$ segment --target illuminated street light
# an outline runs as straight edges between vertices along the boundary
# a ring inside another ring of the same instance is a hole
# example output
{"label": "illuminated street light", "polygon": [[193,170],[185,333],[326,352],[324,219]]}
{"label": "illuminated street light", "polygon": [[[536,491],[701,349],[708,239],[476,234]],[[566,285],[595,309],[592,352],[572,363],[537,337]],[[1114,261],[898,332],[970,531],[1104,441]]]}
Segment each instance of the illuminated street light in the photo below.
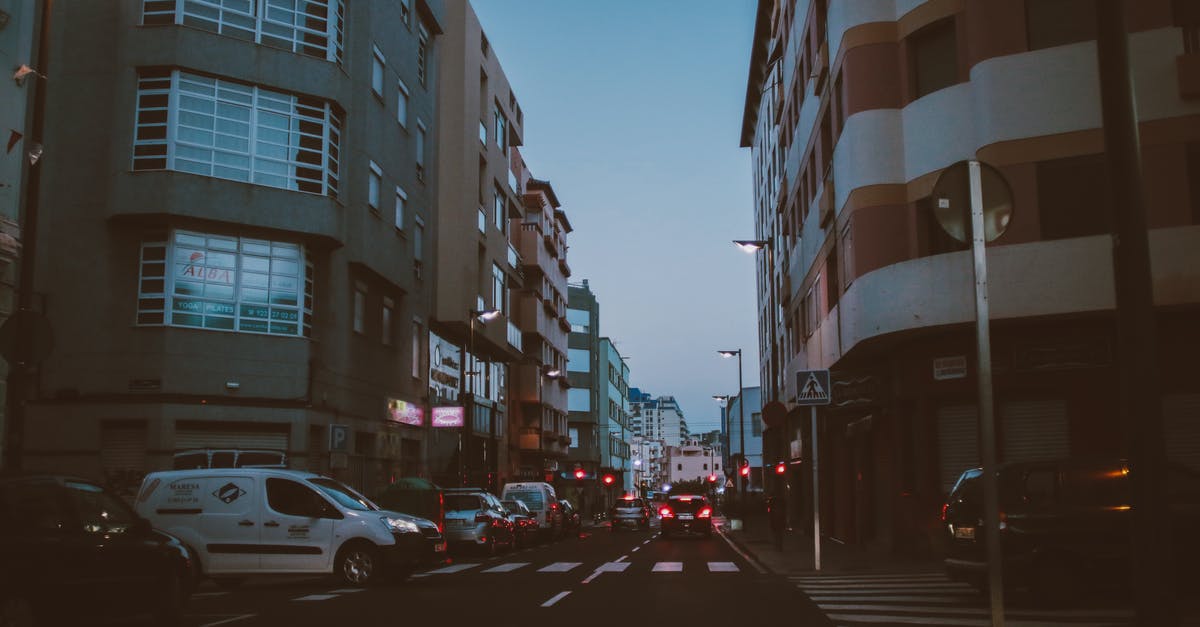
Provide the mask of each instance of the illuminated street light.
{"label": "illuminated street light", "polygon": [[733,243],[746,253],[752,254],[769,247],[769,241],[765,240],[734,240]]}

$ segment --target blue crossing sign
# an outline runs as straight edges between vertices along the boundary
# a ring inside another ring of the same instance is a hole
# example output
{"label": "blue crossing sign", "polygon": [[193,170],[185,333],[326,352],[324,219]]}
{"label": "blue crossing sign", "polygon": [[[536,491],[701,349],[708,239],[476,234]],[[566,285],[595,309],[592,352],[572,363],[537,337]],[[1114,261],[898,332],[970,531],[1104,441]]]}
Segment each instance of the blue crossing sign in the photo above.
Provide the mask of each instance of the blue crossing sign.
{"label": "blue crossing sign", "polygon": [[823,369],[821,370],[805,370],[796,372],[797,390],[796,404],[800,406],[812,406],[829,405],[831,401],[831,391],[829,370]]}

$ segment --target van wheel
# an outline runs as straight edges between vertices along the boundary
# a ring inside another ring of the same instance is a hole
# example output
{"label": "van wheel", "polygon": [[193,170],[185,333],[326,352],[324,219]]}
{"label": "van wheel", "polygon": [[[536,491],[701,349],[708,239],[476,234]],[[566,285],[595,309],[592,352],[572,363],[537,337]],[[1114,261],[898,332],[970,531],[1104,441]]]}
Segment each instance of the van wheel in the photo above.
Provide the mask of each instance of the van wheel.
{"label": "van wheel", "polygon": [[374,581],[381,569],[380,557],[375,547],[369,544],[360,542],[352,544],[342,548],[335,561],[335,571],[346,583],[357,586],[365,586]]}
{"label": "van wheel", "polygon": [[1048,606],[1060,606],[1069,605],[1078,600],[1082,594],[1083,588],[1079,573],[1074,560],[1067,554],[1049,554],[1036,562],[1032,579],[1031,590],[1039,603]]}

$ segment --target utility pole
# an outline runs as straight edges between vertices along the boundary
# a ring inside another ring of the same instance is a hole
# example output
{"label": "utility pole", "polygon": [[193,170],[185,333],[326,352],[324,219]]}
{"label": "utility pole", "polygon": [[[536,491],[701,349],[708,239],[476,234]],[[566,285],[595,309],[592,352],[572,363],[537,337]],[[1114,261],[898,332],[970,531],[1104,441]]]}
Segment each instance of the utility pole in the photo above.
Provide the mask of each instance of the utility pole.
{"label": "utility pole", "polygon": [[1167,627],[1179,624],[1173,579],[1166,576],[1171,559],[1170,525],[1161,524],[1170,518],[1163,488],[1167,480],[1164,431],[1158,381],[1157,339],[1147,227],[1142,190],[1140,143],[1124,13],[1122,0],[1096,0],[1098,62],[1104,137],[1114,209],[1112,233],[1119,365],[1119,409],[1128,445],[1132,503],[1131,550],[1137,624]]}

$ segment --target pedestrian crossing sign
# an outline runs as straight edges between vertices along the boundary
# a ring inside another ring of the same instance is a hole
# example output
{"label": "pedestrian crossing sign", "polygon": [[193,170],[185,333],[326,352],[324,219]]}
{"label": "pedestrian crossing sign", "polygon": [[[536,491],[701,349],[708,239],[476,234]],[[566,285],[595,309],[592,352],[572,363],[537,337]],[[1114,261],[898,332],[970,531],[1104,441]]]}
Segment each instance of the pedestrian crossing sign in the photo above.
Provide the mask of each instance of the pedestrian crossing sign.
{"label": "pedestrian crossing sign", "polygon": [[829,370],[805,370],[796,372],[797,389],[796,404],[802,406],[828,405],[831,401],[831,391]]}

